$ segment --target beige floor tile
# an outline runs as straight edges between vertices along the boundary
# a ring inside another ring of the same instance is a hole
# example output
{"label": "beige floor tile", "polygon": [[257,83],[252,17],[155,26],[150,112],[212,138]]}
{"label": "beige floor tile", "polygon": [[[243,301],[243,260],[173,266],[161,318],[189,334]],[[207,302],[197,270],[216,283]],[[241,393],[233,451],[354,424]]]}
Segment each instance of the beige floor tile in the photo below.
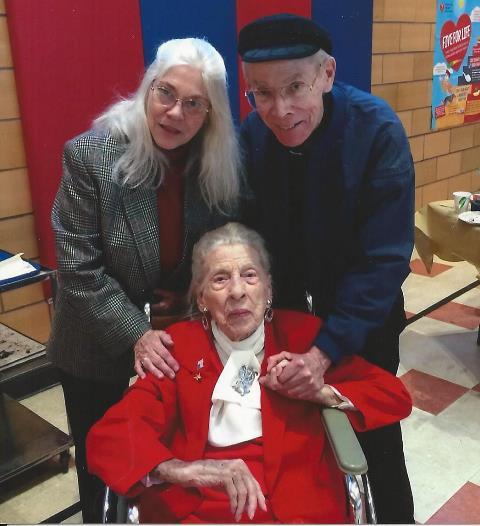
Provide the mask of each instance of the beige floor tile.
{"label": "beige floor tile", "polygon": [[[407,278],[402,287],[405,298],[405,309],[410,312],[417,313],[473,282],[477,279],[477,272],[474,266],[465,263],[461,263],[455,265],[450,269],[433,278],[426,276],[422,276],[411,273]],[[478,293],[478,304],[480,307],[480,292],[476,289],[472,294]]]}
{"label": "beige floor tile", "polygon": [[458,297],[455,301],[469,306],[475,308],[480,309],[480,286],[477,287]]}
{"label": "beige floor tile", "polygon": [[62,388],[59,384],[51,388],[24,399],[20,401],[26,407],[46,420],[64,432],[68,434],[68,425]]}
{"label": "beige floor tile", "polygon": [[58,467],[54,465],[55,460],[44,463],[41,469],[31,470],[32,478],[22,477],[23,483],[19,483],[2,493],[0,500],[0,521],[11,524],[25,523],[30,524],[36,524],[61,511],[79,500],[76,472],[72,457],[69,471],[65,474],[56,472]]}
{"label": "beige floor tile", "polygon": [[404,371],[415,369],[461,385],[470,388],[480,383],[480,351],[476,343],[477,331],[463,329],[457,326],[425,317],[408,326],[401,336],[400,341],[400,360]]}
{"label": "beige floor tile", "polygon": [[[405,435],[405,452],[416,508],[416,521],[423,523],[437,511],[463,484],[477,473],[480,466],[480,421],[473,416],[480,414],[480,401],[470,391],[436,417],[423,415],[418,419],[410,418],[405,421],[403,427]],[[414,410],[418,414],[420,410]]]}
{"label": "beige floor tile", "polygon": [[76,514],[62,522],[62,524],[83,524],[81,512],[80,512]]}
{"label": "beige floor tile", "polygon": [[471,477],[470,477],[469,481],[478,485],[480,485],[480,469]]}

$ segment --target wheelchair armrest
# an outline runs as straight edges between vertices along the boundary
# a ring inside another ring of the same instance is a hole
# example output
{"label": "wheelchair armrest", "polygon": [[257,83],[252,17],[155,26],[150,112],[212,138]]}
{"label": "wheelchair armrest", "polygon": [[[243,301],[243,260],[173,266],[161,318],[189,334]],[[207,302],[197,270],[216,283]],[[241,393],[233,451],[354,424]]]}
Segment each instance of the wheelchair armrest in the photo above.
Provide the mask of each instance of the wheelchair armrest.
{"label": "wheelchair armrest", "polygon": [[347,416],[343,411],[332,408],[323,408],[321,412],[326,432],[335,457],[340,470],[346,474],[359,475],[364,475],[367,471],[367,462],[365,456]]}

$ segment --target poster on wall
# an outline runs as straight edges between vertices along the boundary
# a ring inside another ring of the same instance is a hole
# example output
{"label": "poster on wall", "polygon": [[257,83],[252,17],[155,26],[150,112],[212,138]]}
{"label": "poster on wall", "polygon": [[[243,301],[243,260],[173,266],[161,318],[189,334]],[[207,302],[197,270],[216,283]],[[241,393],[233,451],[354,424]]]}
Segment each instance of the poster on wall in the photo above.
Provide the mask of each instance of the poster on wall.
{"label": "poster on wall", "polygon": [[432,129],[440,129],[480,121],[480,0],[437,0],[437,8],[434,53],[432,96]]}

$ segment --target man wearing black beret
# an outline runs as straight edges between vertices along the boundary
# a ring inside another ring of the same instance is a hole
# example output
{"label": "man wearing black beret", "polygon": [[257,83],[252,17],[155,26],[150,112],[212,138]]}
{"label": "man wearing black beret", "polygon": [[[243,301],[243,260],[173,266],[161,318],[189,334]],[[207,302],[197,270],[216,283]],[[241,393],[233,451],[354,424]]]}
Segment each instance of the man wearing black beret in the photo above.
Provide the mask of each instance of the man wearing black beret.
{"label": "man wearing black beret", "polygon": [[[255,20],[240,31],[238,47],[248,88],[246,96],[254,109],[242,124],[241,136],[246,158],[248,180],[253,195],[245,209],[245,220],[265,237],[272,256],[276,306],[312,310],[325,321],[308,354],[294,356],[278,376],[279,384],[263,383],[288,397],[312,400],[322,382],[325,370],[348,354],[359,353],[372,362],[396,374],[399,362],[399,335],[406,324],[401,286],[408,274],[413,238],[414,171],[408,142],[399,119],[386,103],[353,87],[334,81],[336,67],[329,35],[313,21],[294,15],[280,14]],[[396,424],[358,436],[367,457],[378,519],[382,523],[413,523],[413,501],[404,458],[400,425]]]}

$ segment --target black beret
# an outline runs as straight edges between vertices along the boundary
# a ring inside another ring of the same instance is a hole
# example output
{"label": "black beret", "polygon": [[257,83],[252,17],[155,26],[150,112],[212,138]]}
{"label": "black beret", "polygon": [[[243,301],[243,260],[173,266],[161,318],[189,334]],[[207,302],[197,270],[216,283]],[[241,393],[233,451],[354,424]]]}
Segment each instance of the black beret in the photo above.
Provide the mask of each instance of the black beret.
{"label": "black beret", "polygon": [[244,62],[259,62],[277,60],[302,58],[312,55],[321,49],[331,55],[332,49],[332,43],[330,37],[326,31],[310,19],[291,14],[283,13],[259,18],[244,26],[239,32],[238,51]]}

